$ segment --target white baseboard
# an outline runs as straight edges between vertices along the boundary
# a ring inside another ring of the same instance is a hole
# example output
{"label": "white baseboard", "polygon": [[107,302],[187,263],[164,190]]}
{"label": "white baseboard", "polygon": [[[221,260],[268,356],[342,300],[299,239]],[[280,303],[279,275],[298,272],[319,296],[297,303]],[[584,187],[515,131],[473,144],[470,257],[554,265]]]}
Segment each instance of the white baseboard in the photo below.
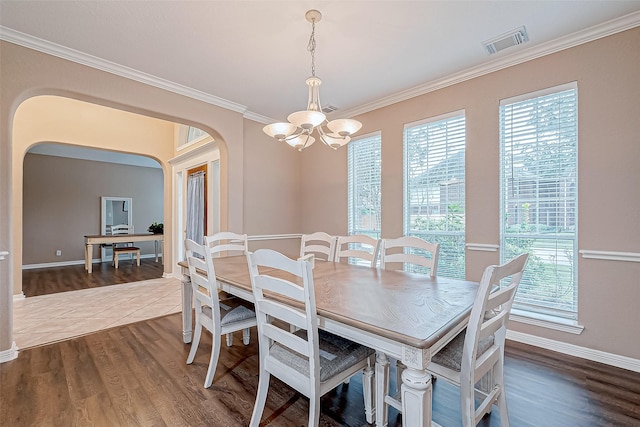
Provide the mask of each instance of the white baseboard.
{"label": "white baseboard", "polygon": [[18,348],[15,342],[15,340],[12,344],[11,348],[7,350],[0,351],[0,364],[6,362],[10,361],[18,357]]}
{"label": "white baseboard", "polygon": [[515,341],[568,355],[577,357],[621,368],[636,372],[640,372],[640,360],[624,356],[614,354],[598,350],[591,349],[562,342],[519,332],[508,330],[505,338]]}
{"label": "white baseboard", "polygon": [[[57,262],[34,264],[22,265],[22,270],[36,269],[41,268],[49,268],[85,264],[85,260],[73,260],[69,261]],[[155,254],[144,254],[146,255],[141,255],[141,259],[155,258]],[[99,258],[95,259],[92,259],[92,263],[99,263],[104,262]],[[162,253],[157,256],[162,257]]]}
{"label": "white baseboard", "polygon": [[23,292],[19,293],[21,294],[14,294],[13,297],[13,301],[25,299],[26,298]]}

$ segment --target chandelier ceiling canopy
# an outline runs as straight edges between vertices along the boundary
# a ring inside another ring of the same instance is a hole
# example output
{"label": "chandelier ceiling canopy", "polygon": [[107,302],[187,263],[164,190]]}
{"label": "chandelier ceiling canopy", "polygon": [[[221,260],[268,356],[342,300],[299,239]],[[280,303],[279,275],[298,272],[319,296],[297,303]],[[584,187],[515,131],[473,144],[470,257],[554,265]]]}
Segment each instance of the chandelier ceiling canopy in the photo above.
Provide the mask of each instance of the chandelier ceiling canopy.
{"label": "chandelier ceiling canopy", "polygon": [[312,30],[307,49],[311,55],[311,77],[307,78],[306,83],[308,87],[308,102],[306,110],[291,113],[287,118],[288,122],[273,123],[264,127],[263,132],[281,142],[285,142],[301,151],[314,143],[316,139],[312,134],[316,131],[317,137],[327,146],[336,149],[348,143],[351,139],[351,135],[360,130],[362,123],[352,119],[337,119],[328,121],[322,110],[319,93],[319,88],[322,82],[315,74],[315,51],[316,47],[315,34],[315,24],[321,20],[322,14],[316,10],[308,10],[305,15],[306,20],[312,24]]}

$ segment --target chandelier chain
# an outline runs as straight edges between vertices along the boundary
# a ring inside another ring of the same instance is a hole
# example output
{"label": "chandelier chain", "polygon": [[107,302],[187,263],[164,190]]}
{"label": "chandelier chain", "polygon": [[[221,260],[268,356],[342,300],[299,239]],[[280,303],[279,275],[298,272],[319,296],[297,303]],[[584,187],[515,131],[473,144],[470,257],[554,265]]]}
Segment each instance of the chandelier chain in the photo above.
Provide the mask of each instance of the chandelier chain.
{"label": "chandelier chain", "polygon": [[315,34],[315,19],[313,19],[312,22],[312,32],[308,43],[307,50],[310,52],[311,56],[311,66],[312,76],[315,77],[315,51],[316,47]]}

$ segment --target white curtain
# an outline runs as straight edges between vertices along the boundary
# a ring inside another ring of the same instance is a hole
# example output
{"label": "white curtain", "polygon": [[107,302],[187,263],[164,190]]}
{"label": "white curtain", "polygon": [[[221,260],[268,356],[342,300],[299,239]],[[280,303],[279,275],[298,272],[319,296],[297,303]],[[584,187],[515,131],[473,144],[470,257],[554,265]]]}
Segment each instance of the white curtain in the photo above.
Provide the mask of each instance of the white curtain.
{"label": "white curtain", "polygon": [[198,172],[192,175],[189,175],[187,183],[187,215],[186,238],[194,241],[200,244],[204,243],[204,214],[205,208],[204,204],[205,172]]}

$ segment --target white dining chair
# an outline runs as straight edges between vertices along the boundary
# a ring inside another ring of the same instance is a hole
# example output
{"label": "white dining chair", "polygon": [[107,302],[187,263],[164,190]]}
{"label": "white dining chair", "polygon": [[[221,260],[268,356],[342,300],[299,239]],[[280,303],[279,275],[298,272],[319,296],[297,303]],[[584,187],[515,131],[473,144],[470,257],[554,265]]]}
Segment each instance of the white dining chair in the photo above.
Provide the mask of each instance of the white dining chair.
{"label": "white dining chair", "polygon": [[[387,239],[381,239],[380,248],[380,267],[383,269],[391,269],[393,268],[421,272],[428,269],[430,277],[434,278],[437,274],[437,270],[439,251],[439,244],[429,242],[416,236],[404,236],[399,238]],[[400,360],[396,360],[396,387],[398,392],[402,382],[401,378],[405,367]]]}
{"label": "white dining chair", "polygon": [[[502,427],[508,427],[509,423],[504,380],[504,348],[508,318],[529,254],[522,254],[499,266],[489,266],[484,271],[472,309],[467,328],[433,356],[427,370],[435,376],[460,387],[460,401],[463,427],[475,427],[485,414],[490,413],[494,404],[498,407]],[[386,395],[385,402],[401,411],[401,400]],[[477,407],[475,403],[476,396],[480,396],[483,400]]]}
{"label": "white dining chair", "polygon": [[335,252],[335,262],[340,262],[341,259],[348,258],[351,263],[367,265],[371,267],[376,267],[379,249],[380,240],[370,237],[370,236],[358,234],[359,235],[343,236],[337,237]]}
{"label": "white dining chair", "polygon": [[439,244],[429,242],[416,236],[404,236],[399,238],[389,239],[382,239],[380,246],[380,267],[383,269],[390,269],[393,263],[398,263],[403,270],[409,265],[410,271],[416,271],[416,267],[420,270],[429,269],[429,275],[434,278],[437,274],[437,268],[439,252]]}
{"label": "white dining chair", "polygon": [[324,232],[317,232],[309,234],[303,234],[301,238],[300,257],[310,254],[313,254],[315,258],[327,261],[333,261],[335,257],[335,253],[336,237],[330,235]]}
{"label": "white dining chair", "polygon": [[223,256],[244,255],[248,250],[248,238],[246,234],[241,234],[225,231],[224,232],[220,232],[204,237],[204,242],[208,247],[212,248],[214,256]]}
{"label": "white dining chair", "polygon": [[195,314],[194,334],[186,364],[192,364],[198,348],[203,327],[212,333],[212,346],[209,364],[204,384],[205,388],[211,387],[220,353],[222,335],[227,335],[227,344],[232,345],[228,337],[234,332],[243,330],[243,343],[248,346],[250,335],[250,328],[257,325],[256,316],[250,305],[240,298],[226,297],[221,300],[219,296],[212,257],[213,253],[212,249],[206,245],[200,245],[188,238],[185,243],[187,262],[194,296]]}
{"label": "white dining chair", "polygon": [[[246,234],[240,234],[226,231],[224,232],[219,232],[208,236],[204,236],[204,245],[208,247],[210,250],[211,257],[219,257],[245,255],[248,250],[248,238]],[[227,333],[226,338],[227,346],[233,346],[233,333]],[[249,343],[249,330],[247,329],[245,334],[246,340],[245,345]]]}
{"label": "white dining chair", "polygon": [[[357,344],[346,339],[318,329],[314,284],[311,263],[301,259],[293,260],[278,252],[268,249],[261,249],[247,255],[258,323],[260,370],[257,395],[250,426],[257,427],[260,423],[266,400],[271,374],[309,398],[309,427],[318,426],[320,411],[320,397],[358,372],[363,372],[363,382],[367,422],[373,422],[373,377],[374,351],[367,347]],[[283,274],[294,277],[297,283],[282,278]],[[285,325],[294,325],[296,330],[293,334]]]}
{"label": "white dining chair", "polygon": [[[137,266],[140,266],[140,247],[134,246],[132,242],[126,242],[124,243],[114,243],[112,246],[112,263],[116,269],[118,269],[120,256],[124,254],[129,254],[133,262],[135,256]],[[132,234],[134,233],[134,229],[133,225],[120,224],[111,226],[111,235],[121,235]]]}

